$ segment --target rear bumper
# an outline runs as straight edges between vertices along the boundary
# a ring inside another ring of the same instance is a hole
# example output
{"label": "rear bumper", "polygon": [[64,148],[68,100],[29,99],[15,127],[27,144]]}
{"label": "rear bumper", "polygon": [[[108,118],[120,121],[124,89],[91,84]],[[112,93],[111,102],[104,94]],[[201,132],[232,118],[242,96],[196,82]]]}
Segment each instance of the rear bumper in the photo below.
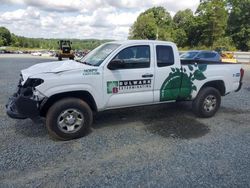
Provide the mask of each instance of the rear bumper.
{"label": "rear bumper", "polygon": [[75,54],[67,53],[63,53],[59,54],[60,57],[67,58],[72,57],[73,59],[74,55]]}
{"label": "rear bumper", "polygon": [[15,119],[23,119],[30,118],[32,119],[39,116],[39,113],[38,102],[34,100],[29,98],[22,95],[18,95],[16,92],[9,100],[7,104],[6,105],[6,112],[9,117]]}
{"label": "rear bumper", "polygon": [[242,88],[242,84],[244,83],[240,82],[239,86],[236,91],[235,89],[235,92],[241,91],[239,90]]}

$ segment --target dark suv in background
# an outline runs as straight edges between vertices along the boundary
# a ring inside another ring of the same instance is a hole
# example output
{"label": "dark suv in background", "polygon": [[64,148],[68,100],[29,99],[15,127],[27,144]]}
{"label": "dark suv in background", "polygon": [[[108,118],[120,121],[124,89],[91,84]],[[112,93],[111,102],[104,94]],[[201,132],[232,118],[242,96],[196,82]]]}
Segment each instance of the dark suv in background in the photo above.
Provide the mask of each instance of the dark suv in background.
{"label": "dark suv in background", "polygon": [[219,53],[214,51],[195,50],[191,51],[189,51],[184,53],[180,55],[181,60],[196,60],[213,61],[217,61],[215,62],[221,61],[221,57]]}

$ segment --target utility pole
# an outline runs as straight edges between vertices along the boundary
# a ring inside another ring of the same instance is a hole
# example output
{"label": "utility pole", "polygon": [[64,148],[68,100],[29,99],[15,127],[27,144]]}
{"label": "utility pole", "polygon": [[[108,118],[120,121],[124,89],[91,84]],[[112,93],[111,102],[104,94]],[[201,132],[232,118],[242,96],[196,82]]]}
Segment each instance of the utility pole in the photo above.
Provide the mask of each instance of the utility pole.
{"label": "utility pole", "polygon": [[157,27],[157,31],[156,36],[156,40],[158,40],[158,25]]}

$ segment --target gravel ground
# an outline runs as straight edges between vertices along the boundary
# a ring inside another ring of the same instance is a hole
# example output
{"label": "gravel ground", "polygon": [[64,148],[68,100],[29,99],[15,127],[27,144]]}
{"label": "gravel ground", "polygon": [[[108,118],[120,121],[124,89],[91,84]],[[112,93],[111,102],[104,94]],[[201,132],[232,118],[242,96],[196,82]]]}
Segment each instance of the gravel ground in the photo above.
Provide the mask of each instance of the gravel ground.
{"label": "gravel ground", "polygon": [[155,106],[133,108],[102,112],[96,115],[92,132],[86,137],[74,141],[62,142],[53,140],[48,136],[43,120],[36,124],[29,120],[15,120],[8,118],[5,114],[5,104],[9,96],[14,92],[19,76],[19,71],[35,63],[56,60],[51,58],[39,57],[33,57],[25,55],[0,55],[0,187],[242,187],[250,187],[250,93],[250,66],[245,65],[246,73],[243,89],[237,93],[233,93],[223,98],[221,108],[214,118],[206,119],[199,119],[192,114],[189,103],[180,103]]}

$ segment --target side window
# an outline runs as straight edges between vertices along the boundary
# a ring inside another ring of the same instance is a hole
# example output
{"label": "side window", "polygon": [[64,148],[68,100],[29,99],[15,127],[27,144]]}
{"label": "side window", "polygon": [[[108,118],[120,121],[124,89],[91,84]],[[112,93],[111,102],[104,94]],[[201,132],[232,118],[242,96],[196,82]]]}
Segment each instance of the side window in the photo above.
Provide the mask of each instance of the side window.
{"label": "side window", "polygon": [[170,46],[157,45],[156,48],[157,61],[157,65],[158,67],[162,67],[169,66],[174,64],[174,56],[172,47]]}
{"label": "side window", "polygon": [[199,53],[197,57],[200,58],[205,58],[205,53],[201,52],[202,53]]}
{"label": "side window", "polygon": [[197,56],[200,58],[213,58],[217,55],[215,53],[205,52],[200,54]]}
{"label": "side window", "polygon": [[135,46],[126,48],[119,52],[114,59],[121,60],[124,64],[123,69],[133,69],[142,68],[146,68],[150,67],[150,46],[144,45],[140,46]]}
{"label": "side window", "polygon": [[216,57],[216,54],[214,53],[208,53],[208,58],[212,58]]}

